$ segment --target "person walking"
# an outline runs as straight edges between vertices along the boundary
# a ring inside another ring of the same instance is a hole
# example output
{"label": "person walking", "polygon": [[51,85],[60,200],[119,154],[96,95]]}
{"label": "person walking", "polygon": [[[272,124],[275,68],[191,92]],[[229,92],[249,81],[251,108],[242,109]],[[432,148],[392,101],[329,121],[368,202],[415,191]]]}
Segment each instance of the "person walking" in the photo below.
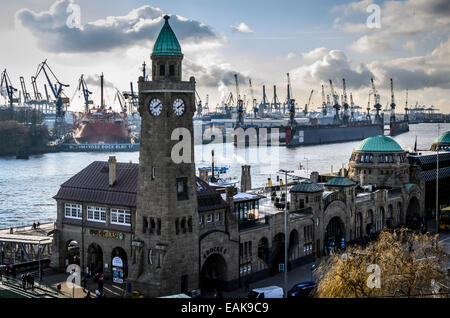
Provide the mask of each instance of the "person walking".
{"label": "person walking", "polygon": [[22,284],[22,288],[25,289],[26,289],[26,278],[25,274],[22,274],[21,276]]}
{"label": "person walking", "polygon": [[101,275],[98,282],[98,289],[100,292],[101,294],[103,291],[104,279],[103,275]]}
{"label": "person walking", "polygon": [[34,290],[34,276],[30,274],[30,281],[31,289]]}

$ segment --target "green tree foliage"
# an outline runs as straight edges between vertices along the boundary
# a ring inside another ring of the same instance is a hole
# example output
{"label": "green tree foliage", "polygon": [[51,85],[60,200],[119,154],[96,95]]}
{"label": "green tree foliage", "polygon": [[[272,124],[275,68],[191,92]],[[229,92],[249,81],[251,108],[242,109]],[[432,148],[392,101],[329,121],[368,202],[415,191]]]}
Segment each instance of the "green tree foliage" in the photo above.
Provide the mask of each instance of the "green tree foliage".
{"label": "green tree foliage", "polygon": [[[333,255],[324,260],[315,271],[319,279],[318,285],[315,296],[328,298],[341,297],[430,297],[439,287],[441,292],[449,292],[443,286],[449,286],[446,271],[448,256],[443,250],[438,242],[438,238],[429,234],[415,233],[405,228],[394,231],[383,231],[378,239],[364,248],[357,246],[350,246],[342,253]],[[374,287],[376,280],[376,274],[371,264],[378,264],[380,271],[379,286]]]}

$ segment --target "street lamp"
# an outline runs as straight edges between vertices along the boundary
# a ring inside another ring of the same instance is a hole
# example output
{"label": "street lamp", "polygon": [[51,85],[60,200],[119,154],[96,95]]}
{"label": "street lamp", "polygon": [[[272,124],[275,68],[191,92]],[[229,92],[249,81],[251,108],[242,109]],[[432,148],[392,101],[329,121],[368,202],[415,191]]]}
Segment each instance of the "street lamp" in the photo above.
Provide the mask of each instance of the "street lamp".
{"label": "street lamp", "polygon": [[41,251],[42,247],[41,242],[43,240],[39,240],[38,243],[38,256],[39,272],[39,281],[42,282],[42,277],[41,260]]}
{"label": "street lamp", "polygon": [[285,169],[280,169],[279,171],[280,173],[284,173],[285,177],[285,193],[284,224],[284,254],[284,297],[287,298],[287,264],[288,260],[287,249],[288,251],[287,244],[287,200],[288,196],[287,191],[287,174],[289,173],[293,173],[293,171],[283,170]]}

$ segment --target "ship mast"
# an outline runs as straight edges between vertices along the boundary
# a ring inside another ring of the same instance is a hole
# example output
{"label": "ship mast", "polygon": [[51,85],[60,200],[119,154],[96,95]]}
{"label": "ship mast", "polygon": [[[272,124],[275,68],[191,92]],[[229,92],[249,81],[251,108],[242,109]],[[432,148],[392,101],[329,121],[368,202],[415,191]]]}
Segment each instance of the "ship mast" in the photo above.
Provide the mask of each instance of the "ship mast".
{"label": "ship mast", "polygon": [[396,105],[394,99],[393,79],[391,77],[390,81],[391,87],[391,105],[390,103],[391,111],[390,120],[391,122],[395,122],[395,107]]}
{"label": "ship mast", "polygon": [[104,78],[103,71],[100,77],[101,81],[101,98],[100,105],[102,109],[104,105],[104,90],[103,92],[104,88]]}

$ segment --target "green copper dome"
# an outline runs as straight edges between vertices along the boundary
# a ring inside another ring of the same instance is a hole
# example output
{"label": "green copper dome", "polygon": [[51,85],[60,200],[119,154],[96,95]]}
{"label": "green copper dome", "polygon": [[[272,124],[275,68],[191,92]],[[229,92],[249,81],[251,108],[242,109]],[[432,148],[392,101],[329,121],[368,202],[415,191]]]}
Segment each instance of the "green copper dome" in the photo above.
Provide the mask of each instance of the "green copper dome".
{"label": "green copper dome", "polygon": [[290,190],[290,192],[309,193],[322,192],[324,191],[322,187],[319,185],[308,181],[304,181],[297,184],[293,187]]}
{"label": "green copper dome", "polygon": [[357,184],[354,181],[343,176],[337,176],[329,180],[325,183],[326,186],[339,187],[345,187],[354,186]]}
{"label": "green copper dome", "polygon": [[161,30],[159,35],[154,45],[152,56],[183,56],[180,45],[175,34],[167,21],[171,18],[168,15],[164,16],[165,23]]}
{"label": "green copper dome", "polygon": [[434,142],[434,144],[445,145],[446,145],[450,144],[450,131],[447,131],[439,136]]}
{"label": "green copper dome", "polygon": [[356,152],[379,152],[388,153],[405,152],[396,141],[389,137],[380,135],[378,136],[370,137],[363,140],[354,150]]}

